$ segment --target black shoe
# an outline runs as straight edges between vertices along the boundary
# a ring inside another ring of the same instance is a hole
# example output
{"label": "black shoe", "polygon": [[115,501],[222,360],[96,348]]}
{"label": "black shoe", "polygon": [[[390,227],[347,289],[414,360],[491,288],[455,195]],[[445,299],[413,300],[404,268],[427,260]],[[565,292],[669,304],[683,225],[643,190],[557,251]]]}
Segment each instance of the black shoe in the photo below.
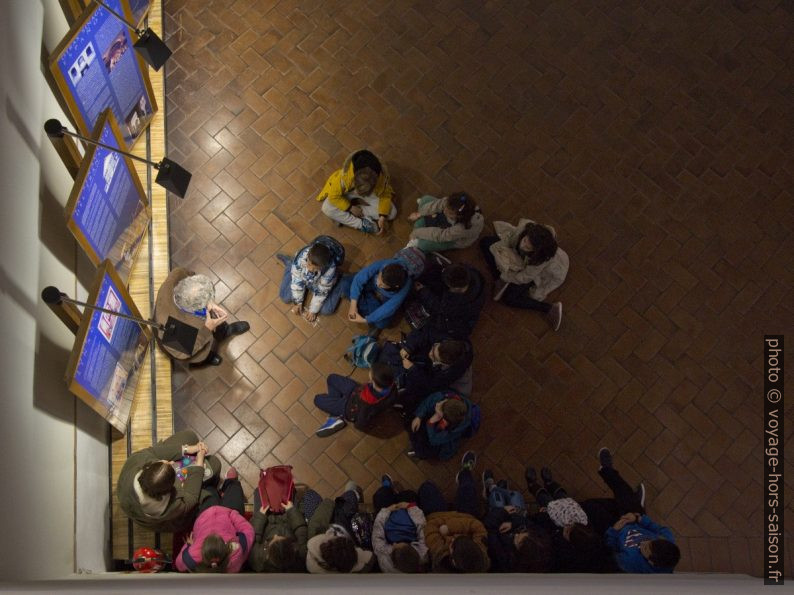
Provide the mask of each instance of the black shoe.
{"label": "black shoe", "polygon": [[189,366],[191,368],[200,368],[208,365],[215,366],[219,366],[223,361],[222,357],[215,353],[211,353],[206,359],[200,362],[194,363],[190,363]]}
{"label": "black shoe", "polygon": [[548,467],[543,467],[541,470],[541,478],[546,485],[547,485],[553,482],[553,479],[551,471]]}
{"label": "black shoe", "polygon": [[532,467],[528,466],[525,470],[525,478],[528,485],[532,485],[537,484],[537,474],[536,470]]}
{"label": "black shoe", "polygon": [[224,338],[226,338],[242,334],[250,330],[250,326],[248,322],[242,321],[238,321],[232,323],[228,325]]}
{"label": "black shoe", "polygon": [[612,455],[609,449],[603,446],[599,451],[598,456],[601,468],[606,468],[610,469],[613,468],[613,460]]}

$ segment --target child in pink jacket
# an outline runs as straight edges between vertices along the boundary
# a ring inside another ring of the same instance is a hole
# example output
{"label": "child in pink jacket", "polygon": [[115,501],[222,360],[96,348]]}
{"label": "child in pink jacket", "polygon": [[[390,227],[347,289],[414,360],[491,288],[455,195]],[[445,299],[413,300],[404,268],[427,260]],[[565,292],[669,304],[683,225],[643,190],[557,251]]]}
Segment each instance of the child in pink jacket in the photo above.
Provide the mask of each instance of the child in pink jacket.
{"label": "child in pink jacket", "polygon": [[217,491],[201,505],[201,510],[194,524],[192,532],[175,560],[175,567],[182,572],[233,573],[239,572],[247,559],[254,540],[253,526],[242,516],[245,502],[242,487],[232,467],[222,487],[223,497]]}

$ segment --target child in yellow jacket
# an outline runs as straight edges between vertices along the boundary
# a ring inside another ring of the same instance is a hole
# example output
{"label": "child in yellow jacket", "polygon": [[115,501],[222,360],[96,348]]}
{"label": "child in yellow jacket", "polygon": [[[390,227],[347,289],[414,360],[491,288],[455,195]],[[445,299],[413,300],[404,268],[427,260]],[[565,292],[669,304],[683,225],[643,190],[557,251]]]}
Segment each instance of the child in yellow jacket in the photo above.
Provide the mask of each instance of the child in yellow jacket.
{"label": "child in yellow jacket", "polygon": [[323,202],[322,212],[340,225],[344,225],[370,233],[381,235],[386,231],[387,221],[392,220],[396,217],[396,209],[392,202],[394,191],[390,184],[388,172],[375,155],[367,150],[360,150],[348,156],[341,169],[334,172],[327,180],[316,200]]}

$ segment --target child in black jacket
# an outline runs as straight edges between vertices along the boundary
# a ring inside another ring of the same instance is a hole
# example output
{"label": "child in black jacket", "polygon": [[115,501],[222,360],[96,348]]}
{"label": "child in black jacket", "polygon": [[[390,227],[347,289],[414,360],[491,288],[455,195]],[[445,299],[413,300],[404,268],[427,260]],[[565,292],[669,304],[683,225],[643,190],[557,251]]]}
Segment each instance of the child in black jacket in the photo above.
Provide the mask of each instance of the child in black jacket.
{"label": "child in black jacket", "polygon": [[329,414],[328,420],[315,432],[318,437],[330,436],[345,427],[351,421],[357,429],[361,430],[367,427],[378,413],[392,406],[397,395],[393,371],[387,364],[375,362],[370,370],[368,383],[360,384],[347,377],[336,374],[329,375],[327,379],[328,393],[315,395],[314,402],[317,407]]}

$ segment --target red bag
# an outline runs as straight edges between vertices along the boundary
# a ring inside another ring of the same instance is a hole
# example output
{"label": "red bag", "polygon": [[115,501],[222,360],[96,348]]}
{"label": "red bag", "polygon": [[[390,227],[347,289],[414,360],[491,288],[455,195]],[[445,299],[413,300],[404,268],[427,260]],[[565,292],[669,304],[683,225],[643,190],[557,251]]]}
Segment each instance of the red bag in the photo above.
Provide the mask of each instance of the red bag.
{"label": "red bag", "polygon": [[288,465],[277,465],[261,471],[258,487],[262,507],[269,506],[271,512],[276,513],[280,513],[284,512],[284,504],[288,501],[292,499],[294,488],[294,482],[292,472],[292,466]]}

